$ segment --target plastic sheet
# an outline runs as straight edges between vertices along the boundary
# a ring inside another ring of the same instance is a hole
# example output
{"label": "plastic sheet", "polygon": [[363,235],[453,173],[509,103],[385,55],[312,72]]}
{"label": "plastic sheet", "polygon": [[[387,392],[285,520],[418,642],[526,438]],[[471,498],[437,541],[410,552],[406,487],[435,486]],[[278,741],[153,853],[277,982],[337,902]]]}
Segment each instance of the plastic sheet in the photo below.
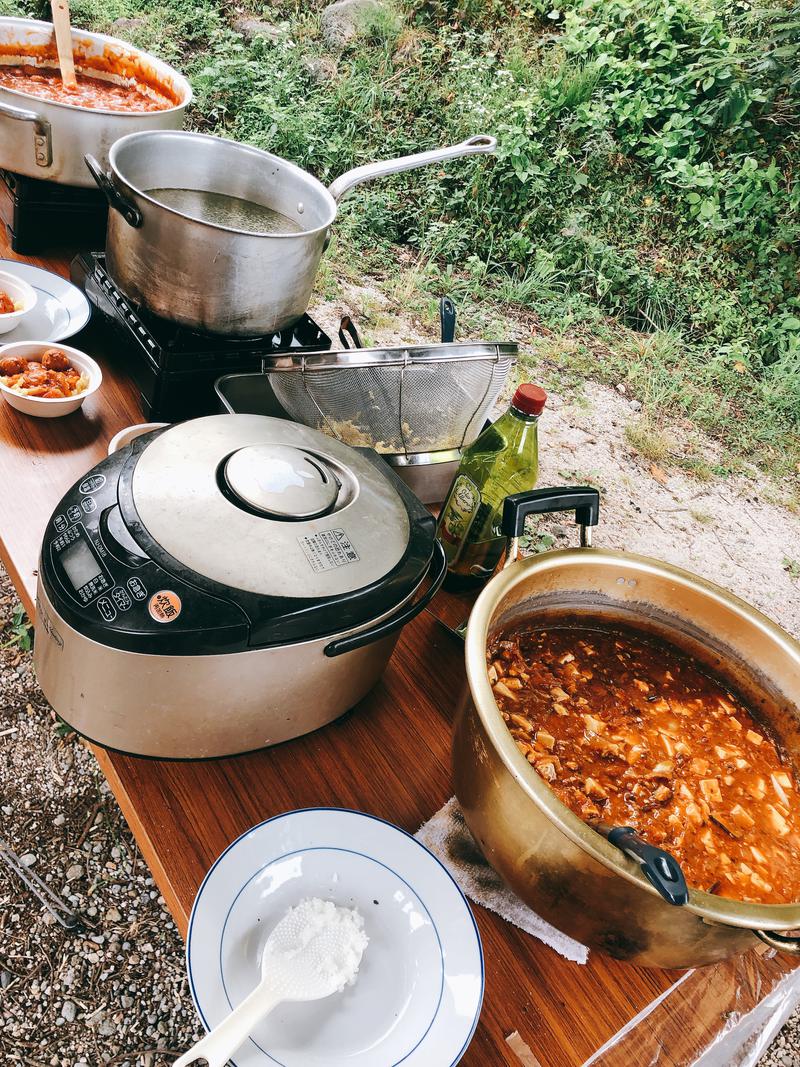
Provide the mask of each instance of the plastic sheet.
{"label": "plastic sheet", "polygon": [[644,1009],[584,1063],[583,1067],[749,1067],[754,1067],[800,1000],[800,960],[764,947],[716,965],[687,971],[667,990]]}

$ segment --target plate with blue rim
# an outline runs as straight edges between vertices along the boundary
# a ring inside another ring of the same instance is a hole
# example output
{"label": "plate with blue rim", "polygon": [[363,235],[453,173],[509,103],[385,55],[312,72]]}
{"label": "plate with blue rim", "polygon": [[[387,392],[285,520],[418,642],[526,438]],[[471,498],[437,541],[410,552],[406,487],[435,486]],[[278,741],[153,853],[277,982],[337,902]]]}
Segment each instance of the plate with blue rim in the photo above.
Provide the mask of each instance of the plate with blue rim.
{"label": "plate with blue rim", "polygon": [[411,836],[384,820],[354,810],[322,807],[288,812],[263,822],[236,839],[211,867],[199,890],[191,913],[186,953],[190,990],[200,1018],[207,1031],[217,1025],[258,984],[262,948],[271,930],[290,907],[312,896],[359,909],[369,940],[355,984],[320,1002],[282,1004],[258,1026],[230,1062],[236,1067],[451,1067],[461,1059],[474,1033],[483,1001],[484,973],[481,943],[471,908],[448,871],[433,854]]}
{"label": "plate with blue rim", "polygon": [[78,333],[88,322],[91,316],[91,306],[84,293],[76,286],[59,275],[27,263],[10,260],[0,260],[0,270],[13,275],[28,283],[37,291],[37,301],[35,307],[25,315],[14,329],[0,336],[0,345],[27,341],[54,342],[64,340]]}

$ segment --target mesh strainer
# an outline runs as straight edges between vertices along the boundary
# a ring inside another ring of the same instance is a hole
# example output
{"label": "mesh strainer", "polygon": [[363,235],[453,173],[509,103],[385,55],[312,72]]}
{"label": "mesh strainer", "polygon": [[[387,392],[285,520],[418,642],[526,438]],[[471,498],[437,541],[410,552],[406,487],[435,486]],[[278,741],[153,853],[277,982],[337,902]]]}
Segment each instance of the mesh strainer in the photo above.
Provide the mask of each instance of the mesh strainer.
{"label": "mesh strainer", "polygon": [[282,356],[265,367],[276,398],[292,418],[351,445],[372,448],[381,453],[410,455],[463,448],[473,443],[502,387],[519,349],[515,343],[462,342],[386,349],[366,349]]}

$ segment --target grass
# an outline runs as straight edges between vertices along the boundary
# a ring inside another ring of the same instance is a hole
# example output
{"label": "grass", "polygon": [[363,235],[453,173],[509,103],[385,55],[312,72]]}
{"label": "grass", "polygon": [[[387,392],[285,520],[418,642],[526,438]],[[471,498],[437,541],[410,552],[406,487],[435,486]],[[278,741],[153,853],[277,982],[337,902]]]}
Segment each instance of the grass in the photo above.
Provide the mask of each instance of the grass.
{"label": "grass", "polygon": [[676,448],[673,438],[661,427],[654,424],[648,416],[628,423],[625,427],[625,435],[626,439],[633,449],[645,458],[655,463],[662,463],[671,461],[676,453]]}
{"label": "grass", "polygon": [[[436,297],[448,293],[459,305],[460,337],[513,330],[527,339],[524,367],[556,388],[578,389],[586,377],[624,387],[643,404],[644,423],[628,439],[645,454],[662,452],[672,424],[689,422],[722,443],[724,470],[750,461],[793,486],[800,485],[800,211],[800,49],[793,49],[792,3],[756,8],[744,3],[637,0],[568,0],[557,8],[537,0],[402,0],[366,28],[366,36],[336,57],[336,75],[320,82],[309,72],[308,61],[326,52],[320,29],[320,1],[278,0],[253,12],[281,27],[277,39],[247,39],[232,28],[238,9],[220,0],[72,0],[75,22],[108,31],[116,18],[133,19],[122,35],[172,61],[188,74],[197,93],[191,126],[251,143],[296,161],[327,182],[355,164],[449,143],[483,130],[498,134],[498,155],[457,161],[363,185],[345,200],[317,283],[327,299],[367,276],[393,306],[432,324]],[[0,0],[0,12],[45,15],[45,0]],[[703,476],[714,476],[714,464],[694,456],[672,458]]]}
{"label": "grass", "polygon": [[0,650],[15,647],[23,651],[28,651],[32,648],[33,636],[33,626],[21,604],[17,604],[13,607],[11,618],[4,630],[2,636],[6,638],[0,645]]}

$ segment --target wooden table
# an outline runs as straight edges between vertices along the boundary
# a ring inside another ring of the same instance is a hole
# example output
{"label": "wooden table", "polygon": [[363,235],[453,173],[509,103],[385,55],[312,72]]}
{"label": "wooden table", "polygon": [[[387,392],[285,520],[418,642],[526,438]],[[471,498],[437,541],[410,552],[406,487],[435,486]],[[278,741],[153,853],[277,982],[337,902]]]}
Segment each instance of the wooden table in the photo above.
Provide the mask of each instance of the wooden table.
{"label": "wooden table", "polygon": [[[380,684],[357,709],[312,735],[255,754],[207,762],[166,762],[133,758],[94,747],[95,754],[183,935],[196,891],[212,861],[238,834],[268,817],[287,810],[317,805],[350,807],[375,814],[413,832],[451,796],[449,749],[454,707],[463,683],[463,651],[431,614],[425,613],[404,630],[396,652]],[[475,907],[486,960],[486,991],[480,1025],[462,1063],[467,1067],[491,1067],[522,1062],[505,1040],[516,1030],[543,1067],[577,1067],[677,978],[675,974],[627,966],[593,953],[587,966],[572,965],[543,944],[481,908]],[[33,617],[38,549],[45,524],[67,488],[105,455],[107,442],[120,428],[143,420],[134,388],[116,346],[95,323],[71,343],[88,350],[103,366],[104,384],[79,413],[55,421],[27,417],[0,403],[0,554],[28,613]],[[441,593],[434,605],[455,620],[463,617],[464,607]],[[26,260],[68,276],[68,257]],[[690,1020],[678,1020],[673,1056],[658,1062],[681,1064],[689,1061],[681,1055],[679,1036]],[[11,253],[0,235],[0,257],[21,259]]]}

